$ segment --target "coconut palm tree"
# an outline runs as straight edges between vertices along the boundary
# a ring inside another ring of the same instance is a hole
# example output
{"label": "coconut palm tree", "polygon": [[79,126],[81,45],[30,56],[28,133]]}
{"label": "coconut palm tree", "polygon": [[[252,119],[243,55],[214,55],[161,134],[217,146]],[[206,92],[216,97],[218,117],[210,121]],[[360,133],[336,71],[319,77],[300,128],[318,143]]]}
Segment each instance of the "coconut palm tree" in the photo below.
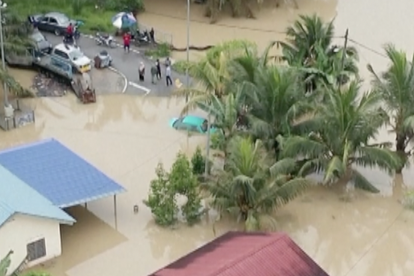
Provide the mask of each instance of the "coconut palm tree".
{"label": "coconut palm tree", "polygon": [[243,40],[234,40],[215,46],[206,52],[206,56],[199,61],[194,63],[188,64],[190,74],[196,82],[192,87],[179,89],[173,93],[176,96],[189,96],[190,98],[194,98],[194,101],[189,103],[184,111],[186,112],[195,107],[197,102],[204,101],[208,102],[213,94],[220,98],[231,92],[232,80],[233,75],[230,70],[230,66],[233,60],[244,55],[248,52],[252,52],[256,51],[257,46],[253,43]]}
{"label": "coconut palm tree", "polygon": [[244,108],[244,103],[242,100],[242,93],[233,93],[235,94],[230,94],[223,98],[213,95],[209,103],[201,102],[198,103],[198,107],[212,116],[214,126],[220,130],[213,134],[215,143],[212,147],[223,152],[225,158],[228,151],[228,145],[232,138],[241,133],[242,129],[246,130],[246,125],[243,124],[243,117],[246,111]]}
{"label": "coconut palm tree", "polygon": [[301,75],[297,70],[285,66],[267,65],[263,58],[262,61],[252,61],[253,66],[251,66],[244,60],[245,64],[241,67],[248,69],[244,72],[239,74],[246,80],[243,86],[246,104],[249,110],[249,120],[253,137],[257,138],[262,140],[268,150],[275,150],[276,156],[278,152],[278,143],[276,139],[279,135],[284,136],[294,133],[298,134],[306,130],[305,125],[301,123],[298,123],[298,119],[307,114],[313,107],[311,104],[312,98],[310,97],[305,99],[304,89],[299,83]]}
{"label": "coconut palm tree", "polygon": [[[414,136],[414,54],[410,62],[407,58],[406,52],[398,51],[393,45],[389,44],[384,47],[387,56],[390,61],[390,65],[385,72],[379,75],[374,70],[370,64],[368,67],[374,77],[373,84],[374,91],[380,94],[385,103],[387,113],[390,114],[389,122],[396,137],[396,148],[397,152],[402,158],[406,159],[407,153],[407,146]],[[396,170],[400,173],[404,165]]]}
{"label": "coconut palm tree", "polygon": [[[358,62],[358,55],[356,49],[352,47],[347,47],[346,50],[339,46],[333,45],[334,29],[333,21],[326,23],[319,16],[315,15],[309,16],[305,15],[301,15],[299,19],[295,21],[293,25],[287,28],[286,33],[287,35],[286,42],[278,41],[276,44],[282,47],[283,59],[291,66],[300,68],[313,69],[306,71],[305,78],[308,90],[316,89],[318,80],[326,84],[336,83],[338,80],[341,84],[347,82],[350,78],[358,73],[357,60]],[[345,53],[345,58],[342,63],[342,57]]]}
{"label": "coconut palm tree", "polygon": [[234,215],[240,220],[244,221],[246,230],[251,231],[262,229],[270,230],[275,228],[276,222],[272,215],[277,208],[285,204],[303,192],[309,183],[309,181],[303,178],[293,178],[289,175],[295,168],[295,159],[285,159],[277,162],[271,165],[268,155],[260,140],[253,142],[248,138],[238,137],[232,140],[230,154],[227,161],[226,169],[221,172],[213,183],[206,184],[213,197],[212,205],[220,212],[228,212]]}
{"label": "coconut palm tree", "polygon": [[358,101],[360,87],[359,83],[354,80],[344,92],[330,91],[326,104],[320,105],[313,117],[309,119],[314,127],[313,131],[309,135],[288,137],[282,144],[284,156],[298,158],[302,167],[298,174],[304,176],[311,172],[324,172],[324,184],[330,184],[340,180],[351,181],[356,187],[375,192],[379,192],[366,178],[359,173],[355,166],[372,167],[377,167],[390,173],[401,165],[401,160],[398,155],[386,148],[389,144],[373,145],[369,144],[370,139],[374,139],[378,130],[383,124],[387,117],[384,111],[380,107],[381,97],[374,93],[365,93]]}

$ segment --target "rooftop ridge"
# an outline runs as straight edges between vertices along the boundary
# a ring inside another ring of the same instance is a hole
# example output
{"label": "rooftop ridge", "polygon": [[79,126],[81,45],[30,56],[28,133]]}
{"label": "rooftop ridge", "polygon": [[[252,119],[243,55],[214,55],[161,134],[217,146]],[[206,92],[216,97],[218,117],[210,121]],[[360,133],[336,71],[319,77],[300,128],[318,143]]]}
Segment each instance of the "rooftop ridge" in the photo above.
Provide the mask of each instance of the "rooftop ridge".
{"label": "rooftop ridge", "polygon": [[[230,263],[220,268],[209,275],[207,276],[218,276],[223,272],[238,264],[249,257],[254,255],[267,248],[272,245],[273,245],[281,239],[284,239],[289,238],[287,234],[283,232],[273,233],[253,232],[251,233],[243,233],[246,235],[251,235],[253,236],[258,234],[273,237],[272,240],[270,237],[268,241],[262,243],[256,247],[252,247],[251,249],[246,251],[246,253],[242,254],[237,258],[235,259]],[[232,232],[227,232],[230,233],[239,233],[235,231],[230,231]]]}

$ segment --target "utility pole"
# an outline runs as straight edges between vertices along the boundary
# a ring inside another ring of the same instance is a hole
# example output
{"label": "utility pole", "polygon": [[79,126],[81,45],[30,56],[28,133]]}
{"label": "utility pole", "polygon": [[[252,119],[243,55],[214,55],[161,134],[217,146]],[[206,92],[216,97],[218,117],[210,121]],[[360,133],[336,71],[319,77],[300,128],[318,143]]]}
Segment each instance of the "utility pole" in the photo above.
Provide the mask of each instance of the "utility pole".
{"label": "utility pole", "polygon": [[211,117],[210,112],[209,110],[207,121],[207,136],[206,149],[205,166],[205,177],[207,177],[209,173],[209,154],[210,150],[211,130]]}
{"label": "utility pole", "polygon": [[[187,21],[186,25],[187,29],[187,36],[186,53],[186,57],[187,65],[190,63],[189,62],[189,55],[190,37],[190,4],[191,0],[187,0]],[[186,86],[187,92],[185,96],[185,100],[187,104],[188,101],[188,97],[189,83],[189,71],[188,66],[187,66],[186,70]]]}
{"label": "utility pole", "polygon": [[[6,69],[5,54],[4,45],[3,26],[2,10],[6,8],[8,4],[1,1],[0,2],[0,40],[2,64],[2,68],[5,73]],[[8,88],[6,82],[3,82],[4,104],[5,112],[7,116],[7,110],[9,106],[8,95]]]}
{"label": "utility pole", "polygon": [[[348,37],[349,31],[350,30],[346,29],[344,40],[344,43],[342,56],[339,73],[341,77],[341,75],[345,65],[345,60],[347,53],[347,49]],[[338,89],[340,88],[342,80],[343,79],[339,78],[338,83]]]}

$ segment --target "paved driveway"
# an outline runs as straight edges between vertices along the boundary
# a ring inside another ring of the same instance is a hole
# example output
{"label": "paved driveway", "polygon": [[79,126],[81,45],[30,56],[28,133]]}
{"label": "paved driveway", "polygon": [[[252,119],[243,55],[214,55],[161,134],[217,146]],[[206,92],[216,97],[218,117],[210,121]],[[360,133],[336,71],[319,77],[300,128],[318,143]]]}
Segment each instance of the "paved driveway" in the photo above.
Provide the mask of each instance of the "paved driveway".
{"label": "paved driveway", "polygon": [[[96,45],[95,40],[87,37],[81,37],[78,43],[81,49],[88,57],[92,58],[98,54],[102,50],[107,50],[113,59],[113,67],[122,73],[129,83],[124,93],[140,95],[145,94],[150,94],[154,96],[170,96],[174,87],[167,87],[166,85],[165,78],[159,81],[155,85],[151,83],[150,69],[154,62],[143,55],[143,53],[139,53],[136,49],[131,49],[131,53],[125,53],[121,47],[122,46],[111,49],[105,47]],[[146,74],[144,82],[139,82],[138,75],[138,68],[141,61],[146,65]],[[58,37],[52,34],[45,33],[45,35],[52,44],[57,44],[62,42],[62,37]],[[174,72],[172,74],[174,80],[179,78],[182,83],[185,83],[185,77]]]}

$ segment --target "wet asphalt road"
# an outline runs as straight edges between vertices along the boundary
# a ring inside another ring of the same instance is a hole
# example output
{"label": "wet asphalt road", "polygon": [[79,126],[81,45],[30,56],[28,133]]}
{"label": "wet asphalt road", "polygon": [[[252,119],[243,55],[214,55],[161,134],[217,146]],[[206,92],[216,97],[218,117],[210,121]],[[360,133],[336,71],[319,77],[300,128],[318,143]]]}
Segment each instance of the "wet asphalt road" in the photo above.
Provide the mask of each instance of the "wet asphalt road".
{"label": "wet asphalt road", "polygon": [[[156,83],[155,85],[151,83],[150,67],[153,66],[154,62],[132,47],[130,53],[125,53],[121,45],[118,47],[111,49],[107,47],[96,45],[96,41],[87,37],[81,37],[78,42],[78,44],[85,55],[92,59],[101,51],[105,50],[112,56],[113,62],[112,67],[122,73],[127,80],[128,84],[124,93],[142,95],[149,94],[153,96],[170,96],[174,88],[173,86],[166,87],[164,67],[162,65],[162,72],[163,78]],[[138,69],[141,61],[144,62],[146,69],[145,82],[139,82]],[[44,33],[45,37],[54,45],[61,43],[63,38],[48,33]],[[180,79],[181,83],[185,84],[185,77],[174,72],[172,72],[173,81]],[[113,81],[120,82],[120,79]]]}

